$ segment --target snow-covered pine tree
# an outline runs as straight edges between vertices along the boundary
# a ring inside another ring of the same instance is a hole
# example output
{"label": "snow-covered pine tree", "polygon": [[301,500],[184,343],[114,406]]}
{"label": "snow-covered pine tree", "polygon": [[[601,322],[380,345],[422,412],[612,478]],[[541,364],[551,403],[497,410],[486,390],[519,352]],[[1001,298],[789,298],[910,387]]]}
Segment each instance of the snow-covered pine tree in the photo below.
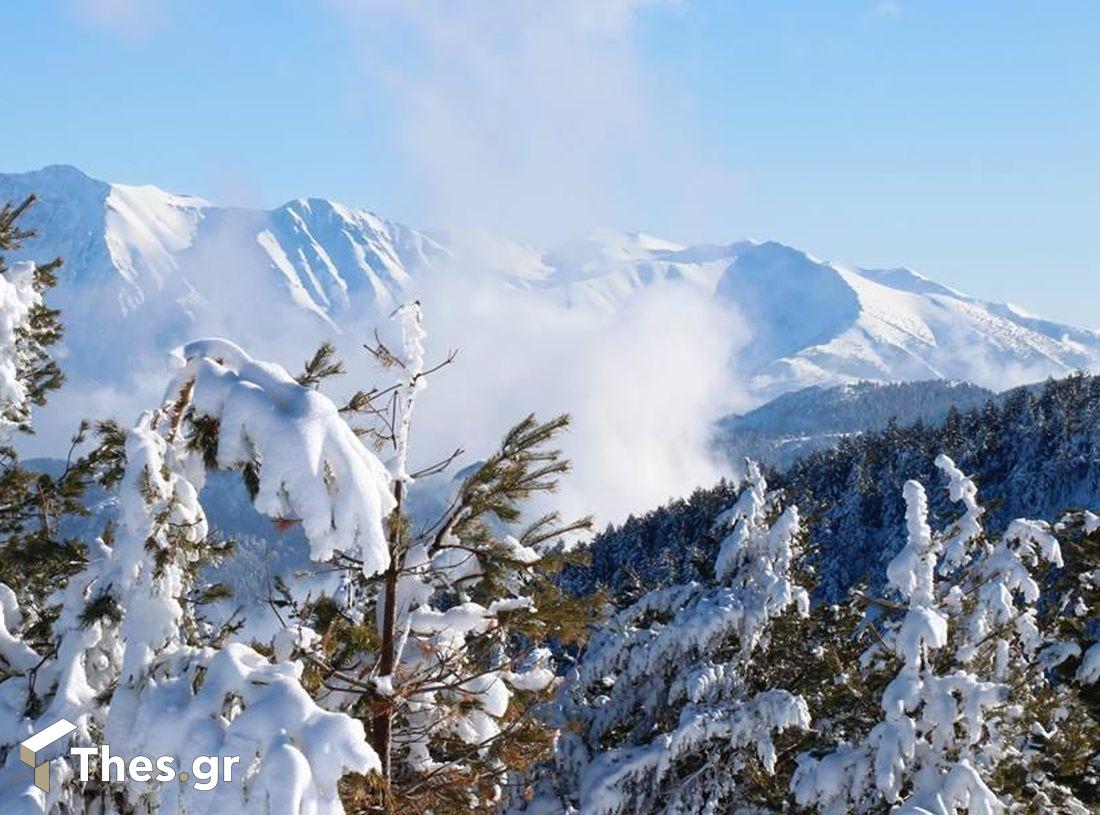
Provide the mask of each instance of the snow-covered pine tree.
{"label": "snow-covered pine tree", "polygon": [[[42,713],[44,693],[54,693],[49,680],[57,643],[52,632],[59,610],[49,596],[86,562],[82,542],[60,538],[57,525],[63,515],[86,513],[81,499],[93,473],[101,471],[110,453],[103,450],[74,461],[71,454],[60,475],[31,471],[21,465],[12,443],[15,434],[33,432],[32,414],[62,382],[62,373],[49,351],[62,335],[57,311],[46,306],[45,295],[56,284],[60,258],[44,264],[27,261],[7,265],[2,253],[19,249],[35,233],[20,227],[19,221],[36,202],[33,195],[16,204],[5,204],[0,210],[0,690],[0,778],[0,802],[4,811],[19,811],[18,799],[28,780],[25,773],[19,773],[14,787],[8,784],[7,769],[13,759],[12,745],[28,733],[29,723]],[[22,802],[37,812],[42,801],[33,795]],[[73,449],[84,440],[85,426],[73,438]]]}
{"label": "snow-covered pine tree", "polygon": [[[33,195],[17,204],[8,203],[0,207],[0,581],[13,589],[30,614],[24,624],[32,628],[40,623],[40,588],[54,586],[80,562],[80,542],[59,540],[55,521],[63,514],[83,512],[81,501],[94,461],[85,458],[69,461],[61,474],[51,475],[23,468],[13,447],[14,435],[33,432],[31,412],[62,384],[62,372],[49,353],[62,335],[57,311],[48,307],[44,298],[57,281],[60,259],[41,264],[25,260],[7,265],[3,253],[17,250],[35,233],[20,226],[20,221],[35,203]],[[83,441],[83,428],[73,442]]]}
{"label": "snow-covered pine tree", "polygon": [[[385,467],[366,449],[329,399],[297,382],[279,366],[256,361],[224,339],[188,344],[179,354],[179,369],[160,408],[143,416],[117,451],[120,517],[115,532],[92,545],[85,564],[55,597],[60,610],[40,650],[12,632],[20,614],[12,592],[3,592],[5,623],[2,652],[10,670],[0,686],[5,760],[0,775],[0,802],[5,812],[204,813],[343,813],[339,782],[346,772],[366,773],[380,769],[360,721],[343,713],[322,710],[301,684],[303,664],[277,652],[274,660],[244,643],[226,643],[223,631],[209,629],[195,610],[209,587],[198,581],[198,568],[215,555],[197,497],[208,467],[242,470],[261,512],[300,519],[316,559],[325,560],[338,550],[353,554],[366,570],[381,571],[389,564],[382,523],[394,504]],[[54,782],[49,797],[31,785],[15,744],[29,733],[63,717],[77,725],[77,743],[108,742],[117,755],[175,755],[186,766],[195,755],[241,757],[238,780],[209,790],[181,783],[104,784],[81,783],[67,757],[52,763]]]}
{"label": "snow-covered pine tree", "polygon": [[1088,510],[1068,513],[1055,527],[1066,566],[1057,572],[1053,585],[1044,584],[1044,593],[1049,597],[1040,614],[1040,626],[1051,633],[1049,642],[1039,654],[1039,665],[1053,678],[1054,686],[1046,701],[1049,707],[1059,712],[1057,726],[1034,734],[1036,775],[1048,785],[1052,780],[1063,785],[1093,811],[1100,809],[1100,611],[1100,517]]}
{"label": "snow-covered pine tree", "polygon": [[[1051,667],[1072,667],[1072,679],[1086,686],[1100,685],[1100,516],[1090,511],[1068,515],[1059,525],[1059,533],[1068,538],[1069,557],[1064,579],[1059,587],[1062,591],[1057,608],[1059,642],[1052,646],[1047,656],[1047,664]],[[1100,715],[1100,687],[1091,697],[1096,713]]]}
{"label": "snow-covered pine tree", "polygon": [[[554,513],[540,517],[521,531],[512,532],[527,497],[552,490],[570,465],[550,443],[569,423],[564,415],[542,423],[529,415],[506,434],[499,448],[465,476],[440,518],[415,528],[405,501],[413,481],[443,471],[451,459],[414,471],[408,464],[414,402],[430,374],[454,358],[430,368],[425,365],[420,306],[413,301],[394,312],[402,339],[393,350],[380,339],[369,350],[398,378],[392,387],[354,394],[346,410],[367,420],[360,432],[391,455],[388,467],[396,505],[386,521],[387,567],[373,575],[352,553],[338,552],[334,561],[346,568],[346,587],[339,595],[297,604],[287,588],[280,601],[288,612],[288,629],[307,628],[318,635],[309,653],[313,686],[324,705],[354,713],[365,721],[382,766],[383,786],[368,778],[348,793],[355,806],[369,811],[455,813],[494,812],[512,775],[548,755],[554,732],[533,712],[550,697],[556,671],[548,642],[567,643],[581,638],[597,602],[570,597],[551,578],[572,555],[561,543],[563,535],[589,527],[588,518],[563,524]],[[325,348],[311,362],[302,380],[312,383],[342,370]]]}
{"label": "snow-covered pine tree", "polygon": [[[1058,532],[1067,541],[1069,553],[1065,570],[1057,587],[1060,593],[1056,606],[1057,640],[1044,651],[1044,664],[1051,669],[1058,669],[1066,678],[1088,687],[1100,684],[1100,595],[1100,516],[1090,511],[1068,514],[1058,525]],[[1096,711],[1100,715],[1100,693],[1090,695]]]}
{"label": "snow-covered pine tree", "polygon": [[[1034,735],[1057,732],[1075,705],[1063,688],[1054,690],[1038,664],[1039,649],[1049,640],[1039,623],[1040,588],[1033,575],[1034,569],[1061,566],[1060,547],[1045,523],[1016,520],[1001,538],[989,541],[982,528],[976,486],[943,454],[935,462],[946,476],[952,500],[963,504],[963,515],[946,531],[934,535],[927,522],[927,502],[923,486],[912,480],[905,485],[908,543],[889,564],[887,579],[904,603],[899,607],[888,601],[876,601],[861,629],[877,633],[876,641],[863,656],[869,674],[897,671],[882,693],[882,719],[863,734],[846,733],[831,752],[802,755],[791,785],[798,804],[824,813],[877,812],[890,805],[893,812],[926,815],[990,815],[1001,811],[1087,813],[1085,805],[1049,770],[1062,759],[1055,750],[1036,748]],[[888,616],[894,610],[905,612],[899,619]]]}
{"label": "snow-covered pine tree", "polygon": [[804,699],[782,688],[770,687],[751,666],[767,657],[771,628],[779,617],[808,614],[808,596],[792,575],[802,535],[797,507],[782,507],[780,494],[770,492],[757,466],[749,462],[747,484],[736,504],[717,518],[716,532],[723,537],[708,580],[653,590],[616,615],[592,636],[558,698],[563,726],[552,770],[540,783],[526,811],[535,813],[572,812],[599,815],[627,813],[725,813],[752,802],[753,776],[771,774],[777,763],[776,734],[809,727],[809,714]]}
{"label": "snow-covered pine tree", "polygon": [[[44,404],[48,392],[60,386],[62,378],[59,368],[49,355],[49,348],[61,338],[57,312],[44,304],[44,293],[56,283],[56,272],[62,263],[58,258],[44,265],[24,260],[9,267],[0,255],[0,428],[9,433],[12,429],[30,430],[31,407]],[[18,221],[36,201],[32,195],[17,205],[6,203],[0,210],[0,253],[18,250],[25,240],[34,236],[33,231],[20,228]]]}

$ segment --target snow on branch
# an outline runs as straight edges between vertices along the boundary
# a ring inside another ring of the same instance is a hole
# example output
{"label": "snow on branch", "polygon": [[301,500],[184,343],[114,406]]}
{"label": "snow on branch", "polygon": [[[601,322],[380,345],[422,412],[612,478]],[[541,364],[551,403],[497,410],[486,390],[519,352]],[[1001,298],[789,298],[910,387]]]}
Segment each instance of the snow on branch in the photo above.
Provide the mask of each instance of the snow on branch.
{"label": "snow on branch", "polygon": [[962,472],[950,457],[941,453],[935,458],[935,464],[948,479],[948,488],[951,500],[963,504],[964,514],[956,523],[944,543],[943,561],[940,571],[960,566],[965,560],[971,542],[977,539],[983,532],[981,521],[984,511],[977,501],[977,487],[973,480]]}
{"label": "snow on branch", "polygon": [[[30,648],[13,640],[11,629],[20,622],[13,595],[0,586],[1,648],[17,672],[0,681],[0,745],[7,757],[0,774],[0,810],[37,812],[76,811],[186,813],[197,815],[236,812],[252,815],[343,815],[337,783],[346,772],[376,772],[379,758],[367,743],[362,722],[342,713],[323,710],[301,684],[302,663],[270,658],[242,643],[218,644],[217,638],[202,637],[190,595],[198,566],[208,559],[207,527],[196,483],[184,473],[191,458],[188,450],[170,440],[174,426],[171,407],[145,414],[125,438],[123,474],[119,483],[119,517],[113,545],[98,540],[90,549],[87,563],[56,596],[60,610],[49,651],[39,660]],[[49,798],[32,787],[15,742],[63,716],[78,725],[74,739],[79,746],[104,742],[118,755],[173,755],[186,767],[197,756],[239,756],[239,779],[208,791],[189,784],[126,781],[121,787],[79,782],[67,757],[53,762],[55,780]],[[205,397],[209,390],[196,383],[195,394]]]}
{"label": "snow on branch", "polygon": [[[229,813],[342,815],[344,811],[336,785],[346,772],[366,773],[380,769],[377,755],[366,742],[362,721],[320,708],[300,683],[301,663],[289,662],[274,663],[244,644],[231,643],[222,649],[185,650],[174,653],[160,670],[170,676],[146,684],[125,704],[113,703],[106,733],[112,745],[123,743],[132,754],[176,756],[181,766],[189,766],[199,756],[240,757],[239,778],[209,790],[198,790],[190,784],[169,784],[155,790],[160,812],[211,815]],[[133,801],[149,795],[148,784],[126,783]]]}
{"label": "snow on branch", "polygon": [[[883,802],[893,805],[892,813],[951,815],[993,815],[1006,807],[988,783],[997,767],[1028,753],[1009,741],[1009,729],[1025,702],[1038,697],[1044,679],[1029,670],[1029,660],[1046,641],[1039,629],[1036,608],[1042,593],[1030,570],[1041,563],[1062,567],[1060,547],[1046,523],[1020,519],[1012,522],[1000,540],[986,541],[976,485],[944,454],[934,462],[946,477],[951,500],[962,505],[963,514],[944,531],[933,533],[928,523],[928,504],[923,486],[914,480],[904,485],[908,542],[887,566],[888,581],[906,603],[901,622],[885,620],[879,644],[901,661],[901,667],[881,695],[882,719],[857,743],[842,743],[826,755],[801,754],[791,787],[799,806],[815,806],[821,814],[877,811]],[[1035,732],[1045,732],[1043,723],[1034,722]]]}
{"label": "snow on branch", "polygon": [[8,273],[0,276],[0,442],[25,421],[28,411],[29,390],[22,374],[24,349],[20,340],[36,307],[42,306],[42,296],[35,284],[35,264],[27,261],[13,263]]}
{"label": "snow on branch", "polygon": [[793,566],[800,549],[801,526],[797,507],[782,507],[780,493],[769,491],[759,468],[750,463],[748,483],[736,504],[717,518],[714,533],[721,537],[712,579],[653,590],[622,611],[593,635],[559,696],[560,711],[567,724],[559,740],[555,758],[559,785],[553,793],[569,812],[600,813],[733,811],[742,771],[752,761],[767,775],[775,771],[777,756],[774,734],[811,725],[805,699],[782,688],[757,688],[746,676],[753,660],[768,658],[761,654],[772,622],[788,612],[808,614],[808,595],[794,580]]}
{"label": "snow on branch", "polygon": [[395,507],[390,475],[375,455],[367,449],[327,396],[300,384],[278,364],[254,360],[235,344],[218,338],[195,341],[174,352],[181,365],[166,394],[166,403],[188,397],[197,415],[218,422],[216,465],[221,468],[248,468],[255,473],[255,509],[273,518],[301,520],[314,560],[326,561],[338,551],[358,556],[367,576],[387,569],[390,556],[383,526],[384,517]]}

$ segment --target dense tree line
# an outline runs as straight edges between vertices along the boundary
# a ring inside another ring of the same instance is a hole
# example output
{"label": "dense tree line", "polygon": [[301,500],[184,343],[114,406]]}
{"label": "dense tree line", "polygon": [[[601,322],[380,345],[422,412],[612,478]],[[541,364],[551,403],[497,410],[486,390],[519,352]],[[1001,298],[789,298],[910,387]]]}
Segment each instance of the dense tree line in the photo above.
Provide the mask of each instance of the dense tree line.
{"label": "dense tree line", "polygon": [[939,423],[954,409],[963,412],[980,407],[995,396],[993,392],[971,383],[932,380],[900,383],[860,382],[830,387],[814,386],[780,396],[745,414],[727,417],[719,422],[715,431],[715,443],[725,456],[736,463],[747,457],[781,470],[810,453],[834,448],[843,438],[871,430],[881,430],[893,423],[905,426],[918,422]]}
{"label": "dense tree line", "polygon": [[[808,547],[819,564],[818,596],[836,599],[857,582],[881,583],[884,566],[904,544],[902,485],[911,478],[929,483],[935,476],[934,458],[941,452],[949,455],[978,482],[988,508],[986,525],[997,531],[1019,516],[1055,517],[1066,510],[1100,505],[1100,377],[1079,374],[1035,386],[1017,388],[971,411],[950,410],[942,421],[901,426],[893,422],[883,429],[845,437],[835,449],[810,454],[785,471],[769,473],[770,482],[781,488],[811,522]],[[578,592],[598,586],[626,592],[667,582],[692,579],[717,544],[707,533],[711,520],[737,493],[731,484],[720,484],[606,530],[593,541],[590,567],[571,571],[567,579]],[[950,515],[950,503],[937,493],[930,498],[930,516],[937,522]]]}
{"label": "dense tree line", "polygon": [[[816,571],[800,554],[814,526],[751,465],[745,489],[730,507],[712,518],[710,555],[691,581],[663,583],[628,600],[591,638],[559,690],[559,738],[554,762],[536,782],[526,812],[589,815],[670,815],[738,813],[977,815],[1008,813],[1086,815],[1100,807],[1100,633],[1095,605],[1100,598],[1100,517],[1090,512],[1069,513],[1056,523],[1016,518],[999,533],[990,532],[976,482],[942,453],[934,459],[938,478],[927,486],[910,479],[901,489],[903,545],[883,567],[878,589],[856,586],[838,604],[805,602]],[[941,524],[929,518],[929,496],[948,502],[954,512]]]}

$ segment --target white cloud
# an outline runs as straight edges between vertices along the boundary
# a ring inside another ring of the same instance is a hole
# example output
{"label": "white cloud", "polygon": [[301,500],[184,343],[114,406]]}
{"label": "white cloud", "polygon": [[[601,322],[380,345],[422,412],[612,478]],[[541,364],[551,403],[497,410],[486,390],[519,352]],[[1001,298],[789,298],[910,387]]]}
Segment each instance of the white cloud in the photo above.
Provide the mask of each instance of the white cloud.
{"label": "white cloud", "polygon": [[[561,445],[575,466],[550,504],[567,515],[596,514],[600,522],[615,522],[716,481],[728,472],[709,444],[712,422],[734,409],[744,409],[730,361],[747,336],[741,320],[719,306],[703,290],[670,282],[641,292],[615,313],[583,307],[565,308],[545,292],[504,289],[497,283],[479,282],[475,272],[458,270],[426,281],[418,293],[424,305],[429,349],[439,359],[451,348],[461,349],[456,363],[437,376],[419,399],[412,452],[418,466],[428,463],[460,445],[469,451],[464,464],[488,454],[510,426],[532,411],[544,419],[563,411],[572,414],[573,424]],[[378,379],[359,353],[350,357],[360,383]]]}
{"label": "white cloud", "polygon": [[645,230],[654,222],[688,228],[715,217],[729,197],[729,181],[712,166],[686,118],[691,101],[670,91],[655,66],[640,57],[638,43],[644,15],[681,13],[675,3],[640,0],[514,0],[504,3],[493,0],[335,0],[355,21],[362,46],[365,103],[381,127],[392,128],[401,163],[431,224],[482,227],[548,243],[602,225]]}

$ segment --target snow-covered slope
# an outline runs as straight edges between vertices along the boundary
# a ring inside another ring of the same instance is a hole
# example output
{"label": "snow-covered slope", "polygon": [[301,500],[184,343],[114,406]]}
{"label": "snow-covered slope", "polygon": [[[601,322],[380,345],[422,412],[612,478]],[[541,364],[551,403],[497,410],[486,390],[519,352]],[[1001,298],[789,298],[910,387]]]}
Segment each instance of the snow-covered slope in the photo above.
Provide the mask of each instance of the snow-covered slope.
{"label": "snow-covered slope", "polygon": [[757,393],[767,398],[806,385],[827,385],[859,380],[904,381],[937,378],[971,381],[997,389],[1097,365],[1100,333],[1022,317],[1007,307],[975,300],[905,269],[877,270],[857,269],[820,261],[805,253],[776,243],[738,244],[731,252],[730,263],[718,284],[717,295],[740,308],[756,331],[745,357]]}
{"label": "snow-covered slope", "polygon": [[754,396],[762,400],[809,385],[826,386],[858,381],[906,381],[939,378],[971,381],[999,389],[1100,364],[1100,333],[1039,319],[1013,306],[979,301],[906,269],[859,269],[821,261],[802,251],[777,243],[743,241],[724,246],[679,247],[642,235],[597,235],[543,257],[552,270],[545,284],[560,291],[569,304],[590,304],[614,311],[640,289],[665,281],[681,281],[709,292],[742,316],[752,337],[735,360],[737,371],[748,376]]}
{"label": "snow-covered slope", "polygon": [[197,331],[223,331],[270,355],[292,346],[299,357],[316,338],[381,319],[401,297],[425,293],[428,280],[447,279],[451,299],[430,304],[436,310],[463,307],[453,296],[455,282],[468,279],[535,293],[551,310],[582,311],[610,321],[641,292],[677,285],[700,293],[741,318],[748,338],[728,363],[748,385],[751,402],[758,403],[794,389],[863,380],[902,381],[936,378],[967,380],[998,389],[1082,368],[1100,368],[1100,333],[1041,320],[1016,307],[978,301],[905,269],[857,269],[819,260],[797,249],[771,242],[683,246],[642,234],[599,232],[549,251],[485,234],[426,234],[367,212],[322,199],[300,199],[266,211],[219,207],[199,198],[94,180],[72,167],[58,166],[24,174],[0,175],[0,201],[36,192],[43,200],[29,218],[42,237],[28,244],[24,256],[62,255],[67,269],[54,301],[64,312],[70,382],[87,384],[123,382],[142,370],[144,355],[162,351]]}
{"label": "snow-covered slope", "polygon": [[52,166],[36,172],[0,176],[0,200],[18,199],[35,192],[41,201],[26,218],[42,237],[29,243],[21,254],[28,257],[61,256],[65,261],[63,280],[52,301],[63,310],[70,379],[96,378],[108,382],[133,369],[136,357],[152,347],[163,350],[200,327],[233,332],[247,341],[271,342],[288,332],[330,332],[362,310],[387,313],[401,297],[413,273],[446,251],[421,233],[366,212],[319,199],[298,199],[268,212],[218,207],[200,198],[170,194],[155,187],[103,183],[67,166]]}

